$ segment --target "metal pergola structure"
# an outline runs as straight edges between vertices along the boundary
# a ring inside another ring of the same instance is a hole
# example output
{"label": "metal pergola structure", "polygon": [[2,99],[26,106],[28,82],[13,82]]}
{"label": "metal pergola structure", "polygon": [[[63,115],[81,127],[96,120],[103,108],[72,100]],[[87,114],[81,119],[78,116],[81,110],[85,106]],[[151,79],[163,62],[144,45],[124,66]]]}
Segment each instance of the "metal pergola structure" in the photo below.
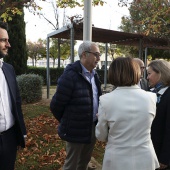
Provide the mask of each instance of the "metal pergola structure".
{"label": "metal pergola structure", "polygon": [[[106,50],[107,48],[107,44],[109,43],[123,45],[133,46],[137,46],[139,49],[139,58],[142,58],[143,51],[145,48],[145,63],[146,65],[147,57],[147,49],[150,48],[162,49],[166,50],[170,50],[170,40],[165,38],[158,38],[147,36],[140,34],[122,32],[111,30],[94,27],[92,27],[92,41],[95,42],[105,43],[106,45]],[[50,79],[49,75],[50,71],[49,66],[49,39],[51,38],[66,39],[70,39],[71,48],[70,50],[71,62],[74,62],[74,40],[83,40],[83,23],[75,24],[75,23],[66,26],[62,28],[48,34],[47,35],[47,98],[49,98],[49,93]],[[107,65],[105,65],[105,82],[106,84],[107,76]],[[60,56],[59,54],[58,62],[58,66],[60,66]],[[106,56],[105,58],[107,62],[107,50],[106,52]]]}

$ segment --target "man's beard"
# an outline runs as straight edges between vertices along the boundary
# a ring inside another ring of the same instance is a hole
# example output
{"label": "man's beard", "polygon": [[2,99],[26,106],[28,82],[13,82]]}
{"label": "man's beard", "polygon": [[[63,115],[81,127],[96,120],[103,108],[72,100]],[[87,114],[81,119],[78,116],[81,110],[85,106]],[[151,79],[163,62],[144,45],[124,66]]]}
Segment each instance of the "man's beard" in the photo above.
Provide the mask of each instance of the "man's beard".
{"label": "man's beard", "polygon": [[7,54],[3,54],[0,50],[0,59],[5,57],[6,55],[7,57]]}

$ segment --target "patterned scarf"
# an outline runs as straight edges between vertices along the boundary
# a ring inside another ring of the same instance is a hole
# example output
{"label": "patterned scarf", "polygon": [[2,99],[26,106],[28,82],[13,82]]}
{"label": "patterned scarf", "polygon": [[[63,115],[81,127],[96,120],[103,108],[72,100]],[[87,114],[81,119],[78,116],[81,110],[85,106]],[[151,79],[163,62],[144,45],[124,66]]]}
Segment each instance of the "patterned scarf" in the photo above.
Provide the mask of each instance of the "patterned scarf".
{"label": "patterned scarf", "polygon": [[158,93],[161,89],[165,87],[162,83],[157,83],[159,84],[156,84],[153,90],[150,90],[155,93],[156,93],[157,97],[157,103],[159,103],[161,99],[161,94]]}
{"label": "patterned scarf", "polygon": [[156,95],[159,91],[160,90],[165,87],[164,86],[162,83],[157,83],[159,84],[156,84],[152,92],[156,93]]}

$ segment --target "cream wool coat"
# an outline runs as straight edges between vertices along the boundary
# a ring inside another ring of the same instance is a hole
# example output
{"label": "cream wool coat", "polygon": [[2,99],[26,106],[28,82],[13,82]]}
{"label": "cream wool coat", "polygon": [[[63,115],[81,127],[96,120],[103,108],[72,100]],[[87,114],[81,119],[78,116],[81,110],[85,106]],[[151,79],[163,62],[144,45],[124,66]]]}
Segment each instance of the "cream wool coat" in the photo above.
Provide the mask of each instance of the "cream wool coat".
{"label": "cream wool coat", "polygon": [[135,86],[125,87],[117,87],[115,90],[100,97],[99,109],[98,114],[98,123],[96,127],[96,136],[98,140],[107,142],[106,146],[105,151],[102,170],[124,170],[122,169],[131,170],[154,170],[159,167],[159,165],[152,143],[150,136],[151,125],[156,113],[156,95],[153,93],[144,91],[136,85]]}

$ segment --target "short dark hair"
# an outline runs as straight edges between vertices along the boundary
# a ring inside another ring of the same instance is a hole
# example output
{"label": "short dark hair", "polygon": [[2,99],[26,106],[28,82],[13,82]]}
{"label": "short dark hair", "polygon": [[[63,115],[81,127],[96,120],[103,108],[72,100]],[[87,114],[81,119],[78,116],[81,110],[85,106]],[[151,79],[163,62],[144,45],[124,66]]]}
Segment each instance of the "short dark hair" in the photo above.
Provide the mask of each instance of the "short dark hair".
{"label": "short dark hair", "polygon": [[0,21],[0,28],[7,30],[8,30],[8,24],[5,22]]}
{"label": "short dark hair", "polygon": [[133,85],[138,84],[139,80],[140,80],[141,72],[139,65],[131,58],[129,57],[118,57],[112,62],[109,68],[108,75],[109,82],[116,87],[119,86],[129,86]]}

